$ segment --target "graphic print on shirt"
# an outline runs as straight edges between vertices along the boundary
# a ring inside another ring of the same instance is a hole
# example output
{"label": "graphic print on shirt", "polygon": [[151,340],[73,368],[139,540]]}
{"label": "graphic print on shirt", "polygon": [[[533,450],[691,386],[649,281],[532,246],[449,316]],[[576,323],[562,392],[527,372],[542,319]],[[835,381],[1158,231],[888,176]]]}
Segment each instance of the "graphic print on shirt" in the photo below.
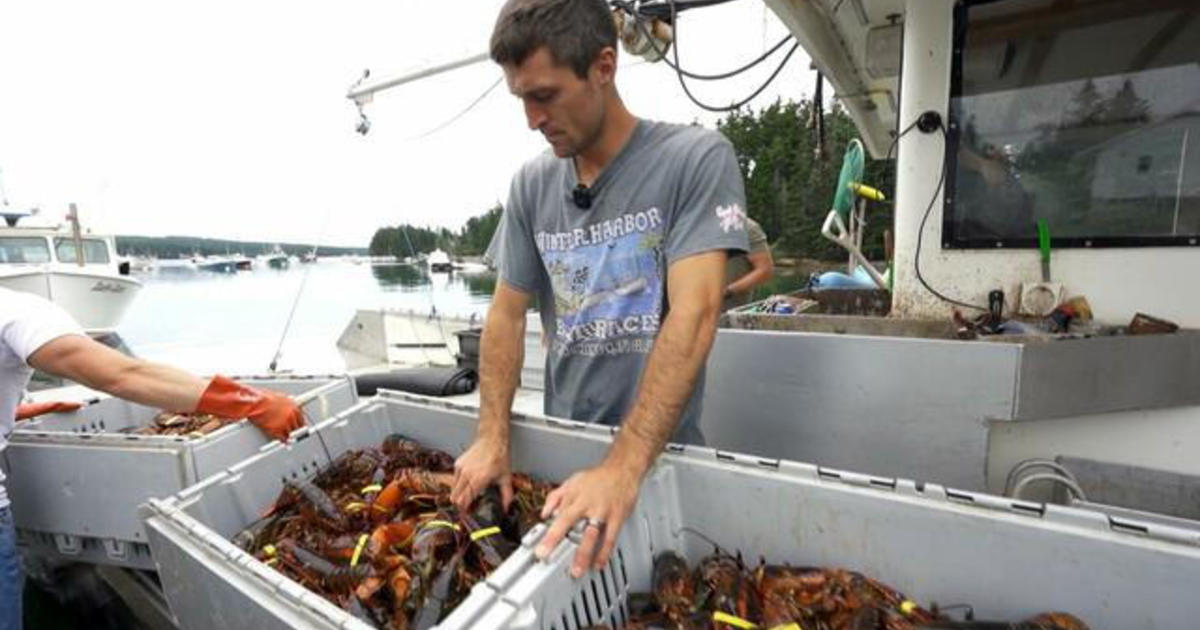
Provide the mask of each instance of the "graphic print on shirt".
{"label": "graphic print on shirt", "polygon": [[657,207],[643,211],[630,213],[569,231],[552,233],[540,232],[534,237],[549,275],[554,294],[557,329],[552,349],[558,355],[598,356],[649,352],[661,320],[663,275],[661,266],[662,218]]}

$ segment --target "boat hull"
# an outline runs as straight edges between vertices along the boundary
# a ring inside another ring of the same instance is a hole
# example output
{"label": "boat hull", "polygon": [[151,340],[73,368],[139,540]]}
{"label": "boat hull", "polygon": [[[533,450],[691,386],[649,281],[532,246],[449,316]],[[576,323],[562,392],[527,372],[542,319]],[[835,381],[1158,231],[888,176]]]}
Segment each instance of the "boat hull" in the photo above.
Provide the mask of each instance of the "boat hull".
{"label": "boat hull", "polygon": [[59,305],[88,332],[110,332],[115,330],[142,287],[141,283],[128,277],[82,272],[56,271],[30,271],[0,275],[0,287],[36,294]]}

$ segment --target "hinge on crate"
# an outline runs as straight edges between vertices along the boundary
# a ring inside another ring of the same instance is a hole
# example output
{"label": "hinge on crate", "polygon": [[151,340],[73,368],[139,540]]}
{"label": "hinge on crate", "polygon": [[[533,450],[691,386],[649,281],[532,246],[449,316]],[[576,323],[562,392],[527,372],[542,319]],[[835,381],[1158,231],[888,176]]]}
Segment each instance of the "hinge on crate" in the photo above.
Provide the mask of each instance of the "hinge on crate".
{"label": "hinge on crate", "polygon": [[737,464],[744,466],[758,468],[763,468],[771,470],[778,470],[780,467],[781,460],[768,458],[764,458],[728,452],[719,450],[715,450],[713,454],[718,461]]}
{"label": "hinge on crate", "polygon": [[1126,521],[1111,516],[1108,518],[1110,527],[1114,531],[1139,535],[1149,535],[1149,529],[1146,525],[1134,522]]}
{"label": "hinge on crate", "polygon": [[947,488],[943,491],[948,499],[955,502],[969,504],[984,508],[1037,517],[1042,517],[1045,513],[1045,504],[1022,501],[1018,501],[990,495],[973,493]]}
{"label": "hinge on crate", "polygon": [[830,480],[835,480],[846,484],[855,486],[889,490],[896,490],[896,478],[886,478],[820,467],[818,467],[818,476],[823,479]]}

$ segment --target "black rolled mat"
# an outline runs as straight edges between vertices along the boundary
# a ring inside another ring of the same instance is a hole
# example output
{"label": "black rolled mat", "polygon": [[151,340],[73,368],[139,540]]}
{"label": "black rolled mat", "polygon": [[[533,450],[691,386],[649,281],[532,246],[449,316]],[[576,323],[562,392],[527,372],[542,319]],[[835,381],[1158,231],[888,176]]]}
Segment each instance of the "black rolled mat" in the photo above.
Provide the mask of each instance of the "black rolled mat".
{"label": "black rolled mat", "polygon": [[361,396],[371,396],[376,394],[379,389],[395,390],[430,396],[448,396],[466,394],[474,391],[477,385],[478,377],[474,369],[454,367],[428,367],[396,370],[384,373],[360,375],[355,378],[357,392]]}

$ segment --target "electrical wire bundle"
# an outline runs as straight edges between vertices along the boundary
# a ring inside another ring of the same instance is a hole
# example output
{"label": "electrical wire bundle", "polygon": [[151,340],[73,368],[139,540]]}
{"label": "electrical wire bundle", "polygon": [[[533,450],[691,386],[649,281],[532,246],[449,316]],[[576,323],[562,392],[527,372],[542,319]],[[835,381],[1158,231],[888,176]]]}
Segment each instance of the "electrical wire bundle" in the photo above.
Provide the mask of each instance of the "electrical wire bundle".
{"label": "electrical wire bundle", "polygon": [[[624,11],[635,19],[637,27],[655,52],[675,73],[685,95],[697,106],[707,111],[721,113],[737,110],[759,96],[778,76],[799,47],[790,33],[757,58],[742,66],[730,71],[712,74],[695,73],[684,69],[680,62],[678,46],[679,33],[677,16],[680,11],[725,3],[733,0],[694,0],[687,2],[674,0],[648,5],[622,0],[611,0],[611,5]],[[748,96],[727,106],[715,106],[699,100],[691,91],[686,80],[715,81],[732,78],[752,69],[765,61],[789,42],[793,44],[770,76]],[[668,51],[657,43],[650,33],[647,23],[650,19],[662,19],[670,24],[673,30],[672,42],[667,45],[672,55],[668,58]]]}

